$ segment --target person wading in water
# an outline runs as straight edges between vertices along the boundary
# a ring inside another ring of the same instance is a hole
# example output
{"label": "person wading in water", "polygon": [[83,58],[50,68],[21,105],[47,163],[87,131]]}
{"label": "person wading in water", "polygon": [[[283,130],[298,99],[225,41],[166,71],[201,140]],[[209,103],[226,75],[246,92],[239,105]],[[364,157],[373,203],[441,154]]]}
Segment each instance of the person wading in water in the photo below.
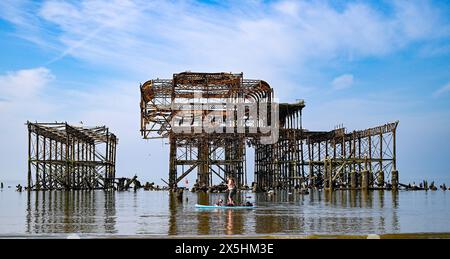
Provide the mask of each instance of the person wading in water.
{"label": "person wading in water", "polygon": [[227,178],[228,196],[228,201],[227,205],[230,206],[235,206],[235,203],[234,198],[237,192],[237,188],[235,183],[234,178],[233,178],[229,176]]}

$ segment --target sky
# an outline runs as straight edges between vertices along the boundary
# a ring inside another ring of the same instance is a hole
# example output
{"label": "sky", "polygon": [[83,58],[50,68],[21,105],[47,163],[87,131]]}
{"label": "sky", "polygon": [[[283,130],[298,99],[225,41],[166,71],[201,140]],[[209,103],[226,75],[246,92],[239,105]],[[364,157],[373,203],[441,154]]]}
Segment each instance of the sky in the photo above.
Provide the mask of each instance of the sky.
{"label": "sky", "polygon": [[349,130],[362,129],[398,120],[397,164],[402,182],[424,179],[450,182],[450,3],[446,1],[341,1],[261,1],[179,1],[115,0],[45,1],[6,0],[0,2],[0,180],[14,180],[25,181],[27,160],[27,120],[48,122],[63,121],[77,125],[106,125],[120,138],[117,153],[117,175],[130,177],[137,174],[141,180],[162,183],[159,179],[168,177],[168,144],[162,140],[143,140],[140,135],[139,84],[154,78],[171,78],[173,73],[188,71],[244,73],[244,78],[265,80],[272,86],[281,102],[291,102],[303,98],[306,103],[303,120],[304,127],[311,130],[329,130],[342,123]]}

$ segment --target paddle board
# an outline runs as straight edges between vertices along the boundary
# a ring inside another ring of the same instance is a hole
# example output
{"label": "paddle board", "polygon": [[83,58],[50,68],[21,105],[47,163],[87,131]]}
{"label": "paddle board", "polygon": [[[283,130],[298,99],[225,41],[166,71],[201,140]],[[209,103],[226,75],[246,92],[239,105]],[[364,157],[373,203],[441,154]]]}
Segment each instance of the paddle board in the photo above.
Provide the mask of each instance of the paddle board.
{"label": "paddle board", "polygon": [[196,208],[213,209],[248,209],[255,208],[255,206],[226,206],[208,205],[202,205],[196,204],[195,206]]}

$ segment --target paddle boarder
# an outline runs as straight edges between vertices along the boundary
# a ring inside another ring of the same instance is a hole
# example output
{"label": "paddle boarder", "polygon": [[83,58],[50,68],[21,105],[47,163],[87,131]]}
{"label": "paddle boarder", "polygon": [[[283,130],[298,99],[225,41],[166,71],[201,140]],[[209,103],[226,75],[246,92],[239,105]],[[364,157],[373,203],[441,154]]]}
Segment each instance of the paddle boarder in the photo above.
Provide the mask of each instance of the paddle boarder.
{"label": "paddle boarder", "polygon": [[237,189],[234,178],[230,176],[227,177],[228,197],[228,201],[227,205],[230,206],[235,206],[235,203],[234,198],[237,192]]}

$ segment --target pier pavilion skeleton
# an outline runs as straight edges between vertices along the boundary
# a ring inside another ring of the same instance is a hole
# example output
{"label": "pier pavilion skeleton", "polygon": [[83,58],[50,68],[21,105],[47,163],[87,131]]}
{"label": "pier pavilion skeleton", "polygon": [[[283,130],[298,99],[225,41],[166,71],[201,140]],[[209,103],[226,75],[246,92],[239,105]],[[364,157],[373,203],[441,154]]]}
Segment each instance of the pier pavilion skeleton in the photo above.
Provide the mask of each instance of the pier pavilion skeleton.
{"label": "pier pavilion skeleton", "polygon": [[[169,186],[174,187],[186,176],[193,171],[197,170],[197,178],[200,185],[212,186],[212,173],[222,180],[230,175],[234,177],[238,185],[246,184],[246,162],[245,148],[246,140],[251,137],[257,139],[265,134],[258,132],[251,133],[247,126],[243,132],[237,130],[239,123],[236,106],[229,108],[228,103],[265,104],[271,104],[273,92],[269,85],[261,80],[244,80],[242,74],[220,73],[194,73],[187,72],[173,75],[173,80],[151,80],[141,85],[141,132],[144,138],[169,138],[170,147],[169,170]],[[254,118],[245,113],[246,120],[244,123],[258,123],[264,119],[260,117]],[[205,131],[209,128],[203,128],[205,121],[214,125],[221,133]]]}
{"label": "pier pavilion skeleton", "polygon": [[[292,188],[296,186],[305,186],[323,188],[386,188],[385,176],[391,176],[393,189],[398,185],[398,174],[396,166],[396,132],[397,122],[369,129],[347,133],[345,127],[329,131],[308,131],[302,127],[302,111],[305,106],[303,100],[296,103],[274,103],[274,91],[265,81],[244,79],[243,74],[221,73],[201,73],[185,72],[173,75],[173,79],[157,79],[148,81],[141,85],[141,133],[144,139],[168,138],[170,146],[169,165],[169,186],[173,188],[191,172],[197,171],[197,179],[200,185],[208,186],[212,185],[212,175],[216,175],[222,181],[229,175],[234,176],[239,186],[247,184],[246,162],[245,158],[246,144],[255,148],[255,179],[258,186],[265,188]],[[226,106],[225,102],[238,103],[236,102],[251,103],[266,106],[267,110],[278,109],[277,115],[260,113],[252,114],[247,110],[238,117],[234,106]],[[260,130],[261,125],[270,125],[279,129],[279,139],[275,142],[268,145],[260,140],[268,134]],[[223,129],[219,132],[207,132],[202,128],[196,131],[195,127],[204,123],[205,119]],[[228,131],[224,128],[237,126],[242,115],[245,119],[243,131]],[[256,126],[256,131],[251,131],[249,125]]]}
{"label": "pier pavilion skeleton", "polygon": [[104,126],[96,127],[80,127],[68,125],[67,123],[35,123],[27,122],[28,130],[28,188],[35,190],[70,189],[105,189],[112,188],[114,184],[115,174],[116,148],[118,141],[115,135],[110,132],[108,128]]}
{"label": "pier pavilion skeleton", "polygon": [[[310,131],[299,128],[286,127],[280,128],[280,137],[277,143],[269,145],[257,144],[255,150],[255,173],[257,182],[260,186],[264,186],[272,188],[281,187],[303,186],[330,189],[344,189],[349,188],[356,189],[383,188],[387,187],[398,188],[398,173],[396,165],[396,129],[399,122],[396,122],[364,130],[347,133],[345,128],[339,128],[328,132]],[[387,186],[385,178],[391,176],[391,183]]]}

